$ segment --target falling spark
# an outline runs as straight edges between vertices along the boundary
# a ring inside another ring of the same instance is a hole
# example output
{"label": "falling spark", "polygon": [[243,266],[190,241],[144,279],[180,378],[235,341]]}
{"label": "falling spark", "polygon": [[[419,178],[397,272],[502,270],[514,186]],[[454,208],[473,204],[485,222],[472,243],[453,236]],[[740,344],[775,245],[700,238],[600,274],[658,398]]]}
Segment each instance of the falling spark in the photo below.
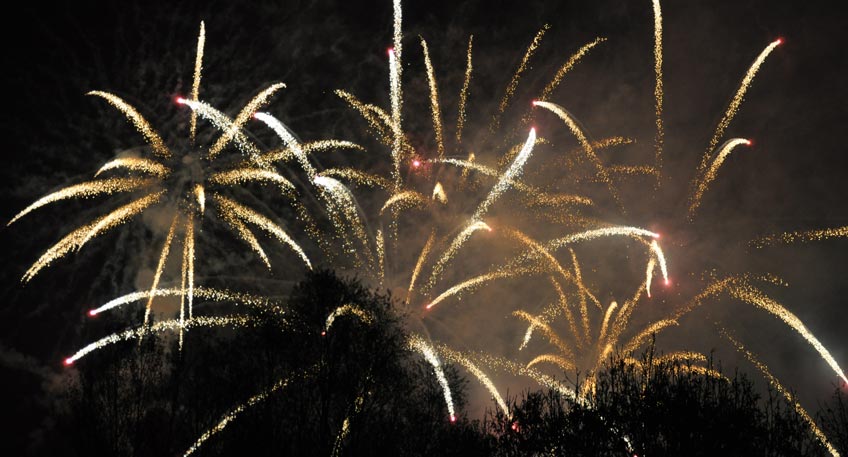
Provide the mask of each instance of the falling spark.
{"label": "falling spark", "polygon": [[273,394],[287,387],[292,378],[283,378],[278,381],[268,389],[252,397],[229,412],[220,420],[216,426],[203,433],[189,449],[184,453],[184,457],[189,456],[202,446],[209,438],[222,431],[246,409],[250,408],[263,401]]}
{"label": "falling spark", "polygon": [[651,256],[647,263],[646,269],[646,273],[645,288],[647,297],[651,298],[651,287],[653,275],[654,270],[656,266],[656,256]]}
{"label": "falling spark", "polygon": [[448,289],[426,305],[426,309],[431,309],[445,299],[462,293],[471,289],[479,287],[488,282],[500,279],[515,277],[535,272],[536,270],[529,268],[523,269],[499,270],[481,275],[457,284]]}
{"label": "falling spark", "polygon": [[507,417],[511,416],[508,406],[489,377],[475,364],[467,357],[461,353],[451,349],[444,345],[438,345],[435,348],[445,359],[463,366],[474,376],[479,380],[492,396],[503,412]]}
{"label": "falling spark", "polygon": [[246,168],[237,168],[239,169],[230,170],[213,174],[208,179],[209,183],[223,185],[241,185],[252,181],[276,183],[284,194],[291,194],[294,190],[294,186],[289,180],[277,173],[266,169]]}
{"label": "falling spark", "polygon": [[398,212],[416,207],[428,208],[430,202],[425,196],[418,192],[409,190],[392,195],[384,204],[380,211],[381,216],[387,209],[394,207]]}
{"label": "falling spark", "polygon": [[381,288],[385,278],[385,264],[386,260],[385,247],[385,242],[382,229],[378,229],[375,238],[375,242],[377,250],[378,264],[378,274]]}
{"label": "falling spark", "polygon": [[659,234],[643,229],[635,227],[616,227],[614,226],[588,230],[553,240],[547,243],[547,249],[554,250],[564,246],[580,242],[593,240],[604,237],[623,236],[641,239],[641,237],[650,237],[656,239],[660,238]]}
{"label": "falling spark", "polygon": [[547,337],[551,344],[555,345],[561,351],[570,359],[574,359],[573,353],[566,343],[556,334],[550,326],[536,317],[522,310],[517,310],[512,313],[513,315],[522,319],[532,324],[542,332]]}
{"label": "falling spark", "polygon": [[[339,140],[318,140],[297,145],[303,153],[308,155],[314,153],[342,149],[348,149],[356,151],[365,151],[365,148],[358,144],[352,142]],[[276,149],[262,155],[260,163],[270,163],[279,161],[286,162],[295,156],[295,150],[290,147],[280,149]]]}
{"label": "falling spark", "polygon": [[201,327],[224,327],[228,326],[237,327],[243,327],[251,324],[250,319],[242,316],[205,317],[205,316],[186,320],[183,324],[179,319],[159,321],[155,323],[113,334],[91,343],[79,350],[71,356],[65,359],[65,364],[70,365],[91,353],[113,344],[136,339],[140,339],[145,335],[167,331],[178,330],[182,327],[188,328]]}
{"label": "falling spark", "polygon": [[669,285],[670,283],[665,255],[664,254],[656,239],[651,240],[650,248],[652,253],[659,265],[666,285]]}
{"label": "falling spark", "polygon": [[[193,290],[193,295],[201,299],[222,302],[230,302],[264,310],[279,308],[274,303],[265,297],[229,291],[230,290],[204,287],[198,287]],[[95,316],[103,312],[125,305],[147,299],[152,295],[158,297],[178,296],[183,292],[178,288],[171,288],[169,289],[157,289],[153,291],[142,291],[130,293],[112,300],[97,308],[90,310],[88,314],[91,316]]]}
{"label": "falling spark", "polygon": [[313,166],[309,162],[307,156],[294,136],[277,118],[267,113],[258,112],[253,114],[253,117],[261,121],[270,127],[291,149],[294,155],[308,175],[313,180],[317,172]]}
{"label": "falling spark", "polygon": [[401,106],[402,102],[400,74],[401,70],[399,59],[394,49],[389,49],[390,80],[391,114],[392,148],[392,156],[394,165],[393,174],[396,190],[400,183],[400,166],[402,159],[402,124]]}
{"label": "falling spark", "polygon": [[551,363],[556,365],[564,371],[569,371],[575,369],[575,365],[571,362],[560,356],[555,354],[543,354],[534,358],[534,359],[527,363],[527,368],[531,368],[535,365],[542,363]]}
{"label": "falling spark", "polygon": [[390,190],[394,187],[390,181],[378,175],[365,172],[350,168],[332,168],[320,171],[319,176],[344,179],[348,180],[356,184],[371,187],[377,187],[386,190]]}
{"label": "falling spark", "polygon": [[247,137],[240,127],[235,126],[234,122],[227,116],[210,105],[204,102],[178,98],[176,103],[188,106],[192,111],[210,122],[217,128],[225,132],[233,131],[231,140],[238,149],[259,165],[263,164],[259,149]]}
{"label": "falling spark", "polygon": [[200,184],[196,184],[194,188],[194,195],[198,205],[198,209],[201,216],[205,213],[205,200],[206,200],[204,187]]}

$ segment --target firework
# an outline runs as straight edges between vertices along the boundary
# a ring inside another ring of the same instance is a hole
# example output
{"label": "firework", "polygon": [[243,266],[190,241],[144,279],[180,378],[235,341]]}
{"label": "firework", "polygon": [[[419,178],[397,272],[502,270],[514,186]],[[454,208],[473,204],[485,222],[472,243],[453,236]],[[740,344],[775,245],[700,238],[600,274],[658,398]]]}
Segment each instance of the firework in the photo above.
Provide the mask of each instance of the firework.
{"label": "firework", "polygon": [[[636,325],[632,317],[646,307],[657,267],[666,285],[670,284],[668,264],[658,232],[635,225],[650,227],[657,214],[640,214],[632,223],[619,190],[620,180],[650,178],[655,192],[666,191],[661,185],[665,139],[663,77],[663,28],[660,0],[653,0],[653,161],[623,165],[598,152],[614,146],[636,144],[636,139],[615,136],[593,141],[576,116],[551,100],[562,81],[605,37],[584,44],[560,66],[532,106],[551,112],[564,123],[563,135],[580,147],[558,151],[557,132],[539,132],[531,127],[524,142],[519,142],[536,110],[516,121],[515,130],[504,129],[519,85],[550,26],[545,25],[536,34],[507,85],[484,135],[467,135],[473,69],[473,38],[469,36],[458,105],[454,145],[442,122],[451,115],[444,110],[427,41],[420,37],[435,151],[417,150],[412,139],[423,135],[405,130],[415,122],[405,122],[402,11],[400,0],[393,0],[393,39],[387,54],[389,107],[379,107],[340,89],[334,93],[362,118],[390,164],[365,170],[344,165],[324,167],[312,154],[330,150],[366,151],[359,142],[328,140],[301,143],[287,125],[267,112],[259,112],[285,84],[277,83],[261,91],[232,118],[199,99],[206,27],[201,23],[191,95],[176,101],[190,109],[190,140],[195,151],[190,157],[176,157],[139,111],[112,93],[90,92],[116,107],[145,138],[153,157],[121,157],[104,164],[96,174],[129,173],[82,183],[46,195],[16,215],[9,224],[49,204],[69,199],[130,194],[131,202],[72,231],[47,251],[23,276],[26,282],[51,263],[82,247],[86,242],[129,221],[156,204],[171,211],[171,224],[162,244],[151,288],[119,297],[91,311],[91,315],[145,300],[145,325],[103,338],[66,359],[68,364],[104,346],[162,331],[182,332],[196,326],[250,326],[250,319],[238,316],[193,316],[194,298],[231,302],[284,312],[268,299],[195,285],[195,237],[206,219],[206,205],[269,269],[271,262],[254,230],[260,230],[287,247],[307,269],[322,263],[338,268],[350,268],[379,284],[405,290],[408,303],[422,312],[414,317],[426,327],[437,312],[460,312],[439,304],[506,281],[525,280],[519,287],[529,288],[540,282],[551,292],[540,304],[514,303],[510,313],[527,326],[519,349],[526,349],[536,332],[553,348],[524,361],[473,352],[460,352],[415,334],[407,341],[410,348],[423,356],[441,386],[451,421],[457,418],[442,361],[460,364],[488,390],[507,415],[506,405],[484,369],[523,375],[584,405],[592,391],[594,375],[616,348],[628,353],[643,347],[652,335],[680,325],[683,318],[723,296],[771,313],[804,338],[842,381],[848,380],[833,356],[794,314],[753,286],[750,275],[738,275],[716,280],[647,325]],[[762,64],[782,40],[770,43],[751,65],[713,133],[688,192],[688,230],[698,231],[693,219],[708,188],[733,148],[749,141],[733,138],[717,149]],[[310,225],[305,234],[340,254],[316,256],[284,222],[235,200],[226,190],[250,183],[267,185],[291,201],[299,219],[309,226],[315,217],[324,225]],[[620,281],[634,285],[621,302],[610,300],[612,285],[599,281],[599,261],[575,245],[608,241],[620,237],[629,242],[621,258],[638,256],[639,274]],[[189,449],[187,456],[245,410],[288,385],[288,377],[236,407]],[[846,236],[844,228],[788,233],[755,240],[755,246]],[[655,363],[686,361],[693,372],[716,377],[703,354],[681,351],[655,359]],[[155,297],[180,297],[180,318],[149,323]],[[244,129],[253,117],[278,136],[283,145],[269,151]],[[181,243],[182,265],[179,287],[160,287],[169,257]],[[552,366],[561,373],[589,373],[585,387],[577,393],[539,369]],[[345,304],[326,317],[325,334],[340,316],[351,315],[368,324],[372,317],[354,304]],[[223,133],[208,147],[194,146],[200,117]],[[487,248],[479,260],[492,263],[480,271],[449,267],[460,258],[476,261],[476,239]],[[215,161],[229,147],[236,149],[244,159],[227,169]],[[174,175],[191,177],[186,187],[169,188]],[[350,426],[347,417],[337,437],[336,454]],[[598,203],[609,195],[617,208],[609,212]],[[747,356],[772,383],[773,377],[749,352]],[[496,206],[513,188],[520,198]],[[604,195],[595,195],[587,184],[603,183]],[[535,174],[529,170],[530,157],[543,161]],[[681,282],[701,271],[675,272]],[[678,300],[654,290],[660,301]],[[311,208],[297,200],[314,196]],[[471,144],[468,138],[487,137],[481,144]],[[559,317],[566,321],[564,332],[558,333]],[[369,187],[367,198],[358,194],[359,187]],[[581,164],[588,164],[591,171],[576,173]],[[276,168],[296,163],[283,173]],[[538,182],[561,170],[551,181]],[[292,178],[300,172],[306,180]]]}

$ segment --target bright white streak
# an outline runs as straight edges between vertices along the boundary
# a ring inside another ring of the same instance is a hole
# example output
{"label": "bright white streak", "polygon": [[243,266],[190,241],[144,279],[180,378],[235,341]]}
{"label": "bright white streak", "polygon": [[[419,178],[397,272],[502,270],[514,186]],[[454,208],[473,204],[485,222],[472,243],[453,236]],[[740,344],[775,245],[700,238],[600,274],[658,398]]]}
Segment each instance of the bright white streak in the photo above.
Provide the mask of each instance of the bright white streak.
{"label": "bright white streak", "polygon": [[314,180],[317,173],[316,169],[309,163],[308,159],[299,142],[284,124],[275,117],[267,113],[261,112],[257,112],[253,116],[264,123],[273,130],[293,153],[311,180]]}
{"label": "bright white streak", "polygon": [[485,200],[480,205],[472,217],[472,220],[477,221],[485,214],[491,204],[495,202],[504,191],[508,189],[513,181],[520,178],[524,165],[531,155],[536,138],[535,128],[531,128],[528,137],[516,158],[508,169],[500,178],[496,184],[489,193]]}
{"label": "bright white streak", "polygon": [[438,357],[435,350],[430,344],[417,335],[413,335],[408,338],[408,343],[411,348],[423,355],[426,361],[433,367],[435,375],[443,390],[444,397],[450,417],[450,421],[454,422],[456,418],[450,387],[447,380]]}

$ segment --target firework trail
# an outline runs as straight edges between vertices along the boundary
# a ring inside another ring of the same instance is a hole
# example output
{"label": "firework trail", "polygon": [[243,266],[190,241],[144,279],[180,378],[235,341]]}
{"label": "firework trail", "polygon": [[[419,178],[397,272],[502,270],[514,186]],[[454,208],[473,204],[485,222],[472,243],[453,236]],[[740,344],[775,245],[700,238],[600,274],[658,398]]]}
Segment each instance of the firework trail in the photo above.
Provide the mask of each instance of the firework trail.
{"label": "firework trail", "polygon": [[148,159],[133,157],[124,157],[115,159],[105,164],[95,173],[95,177],[106,171],[117,169],[125,169],[129,171],[135,171],[152,175],[158,178],[163,178],[169,174],[171,170],[162,164]]}
{"label": "firework trail", "polygon": [[[191,100],[195,102],[199,101],[199,95],[202,72],[203,56],[206,36],[205,27],[205,23],[201,20],[200,27],[200,31],[198,36],[197,47],[193,79],[191,95]],[[197,114],[193,111],[191,115],[190,124],[190,140],[193,144],[196,136],[197,122]]]}
{"label": "firework trail", "polygon": [[698,208],[700,206],[701,200],[709,185],[716,177],[718,171],[724,161],[730,154],[736,146],[743,145],[751,146],[751,141],[743,138],[735,138],[727,141],[720,149],[712,163],[698,182],[692,186],[695,189],[693,194],[690,198],[690,203],[688,211],[688,216],[691,221],[693,219]]}
{"label": "firework trail", "polygon": [[136,339],[140,339],[145,335],[167,331],[179,330],[183,328],[206,327],[243,327],[251,325],[251,320],[243,316],[229,316],[209,317],[203,316],[182,321],[178,319],[160,321],[155,323],[113,334],[91,343],[64,360],[65,365],[70,365],[93,352],[116,343]]}
{"label": "firework trail", "polygon": [[131,122],[134,126],[145,138],[147,142],[152,148],[154,153],[158,156],[165,158],[169,158],[171,153],[158,133],[153,129],[145,118],[133,107],[115,95],[106,92],[98,91],[91,91],[86,95],[98,96],[104,99],[124,114]]}
{"label": "firework trail", "polygon": [[489,208],[509,187],[511,182],[520,178],[524,165],[532,153],[536,138],[535,128],[531,128],[527,138],[521,150],[512,164],[506,172],[501,176],[496,184],[489,193],[484,201],[479,206],[472,217],[472,220],[479,221]]}
{"label": "firework trail", "polygon": [[840,455],[817,425],[814,420],[809,414],[797,401],[790,391],[785,388],[763,363],[740,342],[732,336],[724,329],[719,327],[720,333],[734,345],[738,352],[742,353],[750,363],[754,365],[763,375],[774,388],[783,395],[786,399],[804,419],[808,424],[815,435],[833,457],[839,457]]}
{"label": "firework trail", "polygon": [[528,48],[505,91],[498,107],[497,114],[493,116],[489,131],[493,133],[500,128],[501,119],[514,94],[522,75],[527,68],[530,60],[539,46],[545,33],[550,29],[550,25],[545,24],[537,33]]}
{"label": "firework trail", "polygon": [[655,161],[654,165],[657,178],[657,187],[660,183],[662,168],[662,156],[664,141],[663,121],[662,117],[663,107],[663,73],[662,20],[661,8],[659,0],[653,0],[652,2],[654,17],[654,32],[655,86],[654,90],[655,102],[655,117],[656,131],[654,143],[655,145]]}
{"label": "firework trail", "polygon": [[278,91],[287,86],[281,82],[270,86],[259,93],[245,105],[225,132],[210,148],[207,153],[209,159],[211,160],[229,144],[249,119],[262,107],[269,102],[270,97]]}
{"label": "firework trail", "polygon": [[148,324],[152,308],[153,300],[155,296],[154,292],[158,287],[159,283],[169,252],[171,243],[174,237],[175,231],[179,221],[179,214],[174,217],[163,245],[157,267],[155,271],[144,316],[144,325]]}
{"label": "firework trail", "polygon": [[538,106],[546,109],[552,112],[556,115],[564,122],[579,141],[586,155],[595,166],[598,178],[608,186],[611,195],[621,209],[622,204],[617,192],[603,164],[597,156],[594,151],[591,144],[586,137],[582,130],[571,116],[559,105],[548,102],[537,100],[533,102],[533,106]]}
{"label": "firework trail", "polygon": [[511,416],[508,406],[492,381],[482,370],[467,357],[460,352],[452,349],[444,345],[438,345],[435,348],[442,357],[452,362],[463,366],[474,376],[480,381],[483,386],[487,389],[498,405],[507,417]]}
{"label": "firework trail", "polygon": [[427,285],[427,291],[433,288],[447,265],[467,240],[471,237],[473,233],[479,230],[484,230],[491,232],[492,228],[484,222],[480,221],[474,221],[465,227],[454,239],[448,248],[442,255],[433,267],[431,275]]}
{"label": "firework trail", "polygon": [[723,116],[719,122],[704,154],[698,169],[699,174],[703,174],[713,153],[720,139],[723,135],[726,129],[737,113],[747,91],[754,79],[761,66],[772,51],[782,43],[782,39],[777,39],[768,45],[758,56],[746,73],[736,92]]}
{"label": "firework trail", "polygon": [[28,282],[42,269],[71,252],[79,250],[87,241],[127,222],[150,206],[160,201],[166,191],[163,190],[138,199],[109,213],[102,217],[73,231],[51,247],[26,271],[22,279],[24,283]]}
{"label": "firework trail", "polygon": [[93,181],[70,186],[41,198],[13,217],[7,224],[7,227],[29,213],[48,204],[67,199],[78,198],[90,198],[102,195],[109,195],[120,192],[131,192],[149,186],[153,181],[136,178],[112,178],[98,181]]}
{"label": "firework trail", "polygon": [[438,90],[433,68],[430,57],[428,47],[426,42],[423,38],[420,38],[427,75],[430,93],[431,110],[433,123],[433,127],[436,137],[438,157],[443,158],[445,151],[442,128],[442,118],[439,100]]}
{"label": "firework trail", "polygon": [[822,241],[827,239],[848,237],[848,226],[843,227],[804,231],[790,232],[758,238],[750,243],[753,247],[762,248],[774,244],[780,243],[787,244],[798,242]]}
{"label": "firework trail", "polygon": [[[191,455],[210,438],[216,434],[222,431],[245,410],[265,400],[273,394],[287,387],[293,378],[289,377],[279,380],[269,388],[255,395],[226,414],[222,418],[214,427],[202,434],[188,450],[184,453],[184,457]],[[302,376],[304,380],[310,378],[313,370],[307,370]]]}
{"label": "firework trail", "polygon": [[416,281],[427,258],[432,248],[436,235],[435,229],[433,229],[419,256],[415,266],[413,270],[409,285],[408,287],[407,302],[409,302],[413,292]]}
{"label": "firework trail", "polygon": [[411,349],[421,354],[425,359],[432,366],[438,381],[442,388],[450,419],[451,422],[456,422],[456,417],[450,387],[446,378],[436,351],[433,346],[418,335],[412,335],[408,338],[407,342]]}
{"label": "firework trail", "polygon": [[842,380],[848,386],[848,378],[830,353],[810,331],[806,327],[800,319],[780,304],[772,299],[766,296],[756,289],[748,284],[740,282],[729,288],[729,293],[735,298],[741,301],[749,303],[770,313],[781,319],[783,322],[794,330],[806,340],[809,344],[813,346],[820,356]]}
{"label": "firework trail", "polygon": [[466,67],[463,85],[460,93],[456,129],[456,141],[458,145],[462,145],[462,135],[466,119],[466,108],[470,84],[472,76],[473,67],[472,60],[472,55],[473,35],[469,37],[466,60]]}
{"label": "firework trail", "polygon": [[[273,310],[278,313],[283,313],[280,307],[270,300],[265,297],[235,292],[224,289],[209,288],[200,286],[193,289],[194,296],[201,299],[219,302],[231,302],[239,305],[243,305],[264,310]],[[130,293],[114,299],[97,308],[92,309],[87,313],[91,316],[95,316],[103,312],[145,299],[149,299],[151,295],[158,297],[169,297],[180,296],[183,292],[181,288],[168,288],[164,289],[157,289],[153,291],[142,291]]]}
{"label": "firework trail", "polygon": [[346,315],[351,315],[356,317],[365,324],[371,324],[373,320],[372,316],[367,312],[355,305],[351,304],[347,304],[337,308],[331,312],[331,314],[327,317],[324,328],[324,333],[328,332],[335,321],[338,317]]}

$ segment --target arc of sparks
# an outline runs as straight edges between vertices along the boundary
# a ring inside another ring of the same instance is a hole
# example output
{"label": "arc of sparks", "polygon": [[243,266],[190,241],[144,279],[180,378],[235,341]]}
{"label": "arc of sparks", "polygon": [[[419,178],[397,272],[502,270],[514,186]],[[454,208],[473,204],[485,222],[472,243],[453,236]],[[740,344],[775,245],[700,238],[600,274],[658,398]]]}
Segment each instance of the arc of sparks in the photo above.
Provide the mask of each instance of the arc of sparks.
{"label": "arc of sparks", "polygon": [[197,100],[190,100],[182,98],[176,98],[178,104],[187,106],[191,109],[193,113],[212,123],[215,127],[226,133],[232,132],[231,140],[239,150],[260,166],[266,165],[263,161],[258,148],[245,134],[239,126],[236,126],[233,120],[223,113],[207,103]]}
{"label": "arc of sparks", "polygon": [[263,230],[284,244],[290,247],[301,259],[308,269],[312,270],[312,264],[306,254],[297,242],[293,239],[278,225],[270,219],[257,212],[230,199],[221,195],[216,195],[215,199],[223,213],[230,213],[245,221],[255,225]]}
{"label": "arc of sparks", "polygon": [[749,146],[752,144],[750,140],[742,138],[734,138],[724,143],[709,167],[700,179],[692,186],[694,190],[689,200],[688,217],[690,221],[694,219],[696,212],[700,205],[703,196],[710,184],[716,177],[719,169],[725,160],[736,147],[743,144]]}
{"label": "arc of sparks", "polygon": [[438,381],[442,388],[445,401],[450,417],[450,422],[456,422],[456,417],[451,390],[437,354],[433,346],[418,335],[411,335],[407,340],[408,344],[410,348],[421,354],[425,359],[432,366]]}
{"label": "arc of sparks", "polygon": [[124,157],[117,158],[104,164],[94,175],[96,177],[105,172],[116,169],[123,169],[145,173],[152,175],[158,178],[163,178],[170,174],[171,170],[161,163],[148,159],[136,157]]}
{"label": "arc of sparks", "polygon": [[167,147],[161,137],[135,108],[114,94],[102,91],[90,91],[86,95],[101,97],[120,111],[127,117],[138,131],[144,136],[146,141],[152,148],[154,153],[159,156],[165,158],[171,157],[171,152]]}
{"label": "arc of sparks", "polygon": [[477,221],[487,212],[489,208],[510,186],[512,182],[520,178],[524,165],[527,161],[532,153],[536,138],[536,133],[535,128],[531,128],[523,147],[512,164],[500,178],[489,193],[484,201],[480,204],[471,219]]}
{"label": "arc of sparks", "polygon": [[623,210],[623,205],[617,191],[604,166],[596,154],[591,144],[583,131],[574,119],[562,106],[549,102],[536,100],[532,102],[533,106],[538,106],[549,110],[560,118],[577,138],[583,149],[586,155],[595,166],[597,175],[607,186],[611,195],[615,201],[619,208]]}
{"label": "arc of sparks", "polygon": [[10,225],[31,212],[44,206],[58,201],[80,197],[87,198],[103,195],[107,195],[122,192],[130,192],[144,187],[153,183],[150,179],[128,178],[111,178],[103,180],[86,182],[66,187],[60,190],[47,195],[34,202],[11,219],[6,226]]}
{"label": "arc of sparks", "polygon": [[79,249],[89,240],[105,232],[126,222],[150,206],[159,201],[165,193],[164,190],[143,197],[123,206],[100,218],[73,231],[51,247],[29,268],[22,278],[22,282],[27,283],[41,270],[56,260],[62,258],[70,252]]}
{"label": "arc of sparks", "polygon": [[447,249],[438,260],[434,266],[427,284],[427,290],[432,288],[441,276],[447,265],[473,233],[479,230],[486,230],[491,233],[492,229],[486,222],[476,221],[467,225],[454,239]]}
{"label": "arc of sparks", "polygon": [[809,425],[814,434],[821,443],[833,457],[839,457],[840,453],[835,448],[829,441],[827,437],[820,429],[813,418],[809,414],[800,404],[788,389],[786,389],[770,371],[767,366],[763,363],[739,341],[732,336],[724,328],[719,328],[721,334],[733,344],[737,351],[743,354],[749,362],[755,366],[766,378],[771,385],[786,398],[786,399]]}
{"label": "arc of sparks", "polygon": [[731,122],[738,112],[745,95],[760,68],[767,58],[774,50],[778,46],[782,43],[782,39],[777,39],[769,44],[758,56],[747,71],[728,107],[723,115],[716,128],[705,152],[698,169],[699,174],[703,174],[707,167],[710,158],[720,139]]}
{"label": "arc of sparks", "polygon": [[207,155],[210,160],[215,158],[221,151],[225,147],[233,140],[237,133],[254,114],[259,109],[269,101],[270,97],[280,90],[287,86],[283,83],[276,83],[263,90],[247,103],[238,114],[230,126],[213,145],[208,151]]}

